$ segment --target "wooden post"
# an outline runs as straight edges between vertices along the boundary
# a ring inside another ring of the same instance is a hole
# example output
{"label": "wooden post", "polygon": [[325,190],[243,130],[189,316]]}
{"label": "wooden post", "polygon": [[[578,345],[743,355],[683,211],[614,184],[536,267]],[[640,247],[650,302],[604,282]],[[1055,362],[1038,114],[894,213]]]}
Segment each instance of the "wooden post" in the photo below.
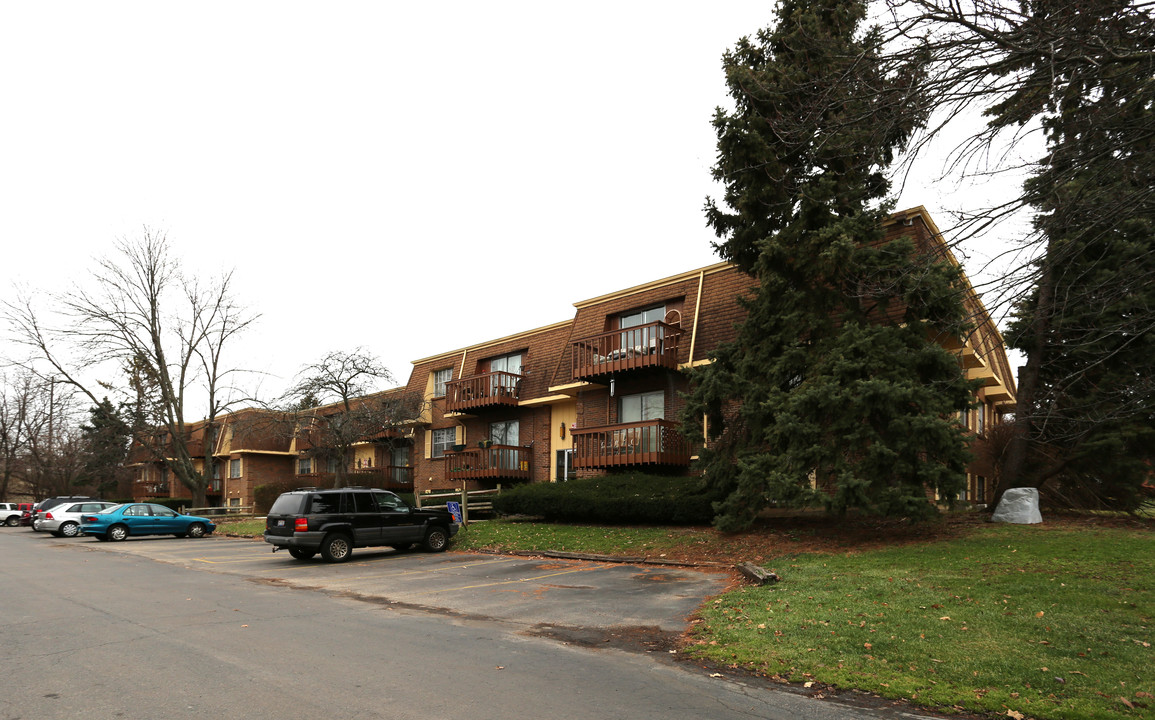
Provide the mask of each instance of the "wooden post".
{"label": "wooden post", "polygon": [[468,504],[468,491],[467,486],[464,482],[461,492],[462,525],[467,526],[469,521]]}

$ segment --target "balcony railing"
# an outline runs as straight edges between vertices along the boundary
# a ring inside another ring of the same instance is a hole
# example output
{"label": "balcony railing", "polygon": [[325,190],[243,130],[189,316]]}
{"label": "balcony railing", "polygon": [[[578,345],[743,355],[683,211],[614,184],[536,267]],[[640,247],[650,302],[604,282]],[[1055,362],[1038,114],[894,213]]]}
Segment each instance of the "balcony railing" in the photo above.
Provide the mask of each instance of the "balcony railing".
{"label": "balcony railing", "polygon": [[445,454],[446,479],[477,480],[499,479],[526,480],[531,479],[531,455],[530,448],[505,445],[492,445],[485,448],[471,448]]}
{"label": "balcony railing", "polygon": [[653,323],[609,332],[575,341],[571,346],[572,378],[577,380],[645,368],[677,369],[679,343],[682,332],[680,328],[661,322]]}
{"label": "balcony railing", "polygon": [[662,465],[683,466],[689,464],[692,455],[690,444],[680,432],[678,423],[665,420],[648,420],[638,422],[574,430],[572,434],[574,449],[574,465],[575,469],[590,468],[602,468],[643,465]]}
{"label": "balcony railing", "polygon": [[142,496],[153,497],[170,497],[170,482],[140,481],[136,481],[134,495],[138,497]]}
{"label": "balcony railing", "polygon": [[[346,484],[355,485],[391,490],[410,491],[413,487],[413,468],[402,466],[380,466],[382,467],[353,469],[348,470],[346,476]],[[315,473],[299,473],[294,476],[297,482],[302,486],[311,486],[327,488],[333,486],[336,473],[328,472],[319,472]]]}
{"label": "balcony railing", "polygon": [[517,406],[519,398],[520,383],[523,375],[502,371],[498,371],[471,376],[446,383],[445,412],[464,412],[488,407]]}

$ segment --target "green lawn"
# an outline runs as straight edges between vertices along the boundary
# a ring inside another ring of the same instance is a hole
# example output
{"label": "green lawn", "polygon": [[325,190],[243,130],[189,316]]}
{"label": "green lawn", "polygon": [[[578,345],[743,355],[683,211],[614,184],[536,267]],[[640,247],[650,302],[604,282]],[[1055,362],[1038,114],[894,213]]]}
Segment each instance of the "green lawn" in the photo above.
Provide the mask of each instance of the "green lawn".
{"label": "green lawn", "polygon": [[1037,718],[1150,718],[1155,711],[1152,638],[1155,549],[1150,531],[1111,529],[1054,529],[1047,526],[994,525],[980,528],[965,539],[854,554],[794,556],[768,563],[783,579],[776,586],[740,588],[710,602],[692,632],[688,654],[720,664],[750,669],[796,682],[816,682],[863,690],[940,708],[961,708]]}
{"label": "green lawn", "polygon": [[[779,547],[852,547],[852,537],[833,524],[831,530],[777,528],[772,521],[764,565],[780,574],[781,582],[764,588],[740,587],[707,603],[681,651],[686,656],[724,666],[746,669],[798,683],[812,682],[862,690],[947,711],[956,709],[1032,718],[1155,718],[1155,691],[1152,623],[1155,619],[1155,537],[1149,529],[1056,522],[1025,526],[972,523],[950,539],[871,550],[781,555]],[[656,557],[693,557],[698,553],[717,561],[733,548],[733,560],[751,560],[748,536],[725,536],[703,529],[558,525],[533,522],[490,521],[471,524],[454,539],[453,550],[548,550]],[[237,532],[237,525],[224,525],[220,531]],[[260,535],[262,523],[248,531]]]}

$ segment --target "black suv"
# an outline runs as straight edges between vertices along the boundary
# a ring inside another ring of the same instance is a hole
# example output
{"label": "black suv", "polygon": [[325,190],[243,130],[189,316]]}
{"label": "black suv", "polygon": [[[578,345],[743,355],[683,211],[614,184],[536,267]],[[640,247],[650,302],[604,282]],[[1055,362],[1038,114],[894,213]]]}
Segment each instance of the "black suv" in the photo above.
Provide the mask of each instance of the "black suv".
{"label": "black suv", "polygon": [[273,552],[286,547],[294,558],[305,561],[319,552],[327,562],[343,562],[349,559],[354,547],[390,546],[400,551],[408,550],[416,543],[422,543],[426,551],[437,552],[445,550],[451,537],[457,533],[459,526],[445,509],[414,509],[392,492],[375,488],[348,487],[328,490],[304,489],[283,493],[274,503],[267,516],[264,540],[274,546]]}

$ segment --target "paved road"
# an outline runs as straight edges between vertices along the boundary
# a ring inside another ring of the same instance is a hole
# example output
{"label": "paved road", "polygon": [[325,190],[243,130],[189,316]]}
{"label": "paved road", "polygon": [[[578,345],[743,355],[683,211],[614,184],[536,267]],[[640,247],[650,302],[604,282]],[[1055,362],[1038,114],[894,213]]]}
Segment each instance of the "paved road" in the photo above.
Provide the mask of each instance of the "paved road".
{"label": "paved road", "polygon": [[[165,720],[169,718],[441,718],[630,719],[849,718],[900,717],[896,712],[859,709],[704,673],[671,660],[660,638],[684,626],[684,614],[727,579],[687,570],[487,556],[360,553],[348,564],[299,563],[250,541],[211,538],[202,540],[132,539],[120,545],[54,538],[22,529],[0,529],[0,637],[0,719],[114,717]],[[628,653],[603,640],[638,627],[654,629]]]}

